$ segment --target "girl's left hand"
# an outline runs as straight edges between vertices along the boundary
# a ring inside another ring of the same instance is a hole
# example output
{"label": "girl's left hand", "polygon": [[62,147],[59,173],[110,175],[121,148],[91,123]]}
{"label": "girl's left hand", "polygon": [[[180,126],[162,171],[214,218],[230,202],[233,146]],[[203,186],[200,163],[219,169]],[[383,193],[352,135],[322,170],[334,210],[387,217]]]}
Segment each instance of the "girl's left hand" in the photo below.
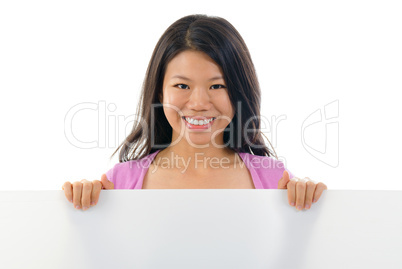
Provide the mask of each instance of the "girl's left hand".
{"label": "girl's left hand", "polygon": [[278,189],[288,189],[288,201],[291,206],[295,206],[299,210],[305,209],[309,209],[313,203],[317,202],[324,190],[326,190],[327,186],[321,182],[316,184],[308,178],[305,178],[306,182],[295,177],[291,181],[289,178],[289,173],[285,170],[283,174],[283,177],[279,180],[278,185]]}

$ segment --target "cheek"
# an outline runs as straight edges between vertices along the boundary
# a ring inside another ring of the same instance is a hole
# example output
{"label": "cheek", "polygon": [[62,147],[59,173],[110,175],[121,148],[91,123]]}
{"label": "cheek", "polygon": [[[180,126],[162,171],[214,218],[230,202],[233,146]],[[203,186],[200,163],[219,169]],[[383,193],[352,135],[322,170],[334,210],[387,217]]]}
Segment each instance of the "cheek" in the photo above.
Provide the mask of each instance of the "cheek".
{"label": "cheek", "polygon": [[180,109],[180,105],[179,107],[178,104],[167,101],[164,100],[163,106],[163,110],[166,117],[171,124],[174,123],[171,121],[176,121],[180,116],[182,113]]}
{"label": "cheek", "polygon": [[178,105],[183,102],[183,96],[182,96],[179,94],[172,92],[168,90],[165,90],[163,96],[163,103],[166,104]]}
{"label": "cheek", "polygon": [[181,109],[185,103],[185,99],[183,97],[176,94],[172,94],[168,92],[167,91],[165,95],[164,93],[163,104],[163,108],[166,116],[175,117],[180,117],[180,113],[181,115],[182,113]]}
{"label": "cheek", "polygon": [[164,105],[164,108],[163,108],[165,116],[170,125],[172,125],[172,110],[168,108],[167,109]]}
{"label": "cheek", "polygon": [[222,96],[220,103],[223,108],[225,112],[225,114],[230,115],[232,117],[234,116],[234,112],[235,108],[233,104],[232,104],[230,99],[228,95],[226,94],[224,97]]}

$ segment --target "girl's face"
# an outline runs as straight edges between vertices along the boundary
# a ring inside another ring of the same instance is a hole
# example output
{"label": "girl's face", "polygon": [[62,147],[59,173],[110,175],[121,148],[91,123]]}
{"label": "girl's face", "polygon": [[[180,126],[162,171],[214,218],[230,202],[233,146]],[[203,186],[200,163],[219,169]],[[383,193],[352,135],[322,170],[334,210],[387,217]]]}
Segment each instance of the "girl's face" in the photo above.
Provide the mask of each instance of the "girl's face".
{"label": "girl's face", "polygon": [[[191,145],[195,147],[202,145],[206,146],[223,145],[223,131],[229,124],[234,116],[234,108],[229,98],[228,93],[221,69],[208,55],[203,52],[188,50],[182,52],[177,55],[168,63],[163,83],[163,94],[160,98],[164,111],[165,115],[173,130],[172,139],[172,145],[183,142],[183,137]],[[196,119],[203,125],[198,125],[193,121],[188,122],[184,118],[191,118]]]}

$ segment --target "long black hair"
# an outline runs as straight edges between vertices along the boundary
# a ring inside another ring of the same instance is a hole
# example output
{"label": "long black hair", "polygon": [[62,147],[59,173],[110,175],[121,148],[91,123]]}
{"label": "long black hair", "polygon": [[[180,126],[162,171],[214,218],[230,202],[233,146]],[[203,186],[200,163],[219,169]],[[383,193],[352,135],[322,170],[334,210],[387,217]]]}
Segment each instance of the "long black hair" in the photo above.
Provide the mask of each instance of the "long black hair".
{"label": "long black hair", "polygon": [[215,61],[222,69],[230,100],[235,109],[235,113],[231,123],[233,132],[224,131],[223,141],[226,146],[238,152],[245,152],[256,155],[265,156],[271,156],[272,154],[264,142],[260,128],[261,91],[254,66],[249,52],[244,40],[232,24],[220,17],[197,14],[183,17],[168,27],[157,43],[150,60],[142,87],[141,96],[137,108],[137,117],[132,130],[125,140],[116,150],[111,157],[120,149],[119,160],[121,162],[140,159],[160,149],[168,147],[172,138],[172,128],[166,118],[159,97],[162,93],[163,80],[168,63],[178,54],[186,50],[202,51]]}

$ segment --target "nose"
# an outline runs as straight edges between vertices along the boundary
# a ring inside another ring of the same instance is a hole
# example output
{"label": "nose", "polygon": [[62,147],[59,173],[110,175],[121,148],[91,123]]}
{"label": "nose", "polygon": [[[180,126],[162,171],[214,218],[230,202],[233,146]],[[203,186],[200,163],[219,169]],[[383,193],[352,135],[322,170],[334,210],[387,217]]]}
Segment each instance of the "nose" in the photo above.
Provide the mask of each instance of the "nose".
{"label": "nose", "polygon": [[188,108],[194,110],[209,110],[212,106],[209,94],[208,89],[203,87],[196,87],[192,92],[190,98],[188,102]]}

